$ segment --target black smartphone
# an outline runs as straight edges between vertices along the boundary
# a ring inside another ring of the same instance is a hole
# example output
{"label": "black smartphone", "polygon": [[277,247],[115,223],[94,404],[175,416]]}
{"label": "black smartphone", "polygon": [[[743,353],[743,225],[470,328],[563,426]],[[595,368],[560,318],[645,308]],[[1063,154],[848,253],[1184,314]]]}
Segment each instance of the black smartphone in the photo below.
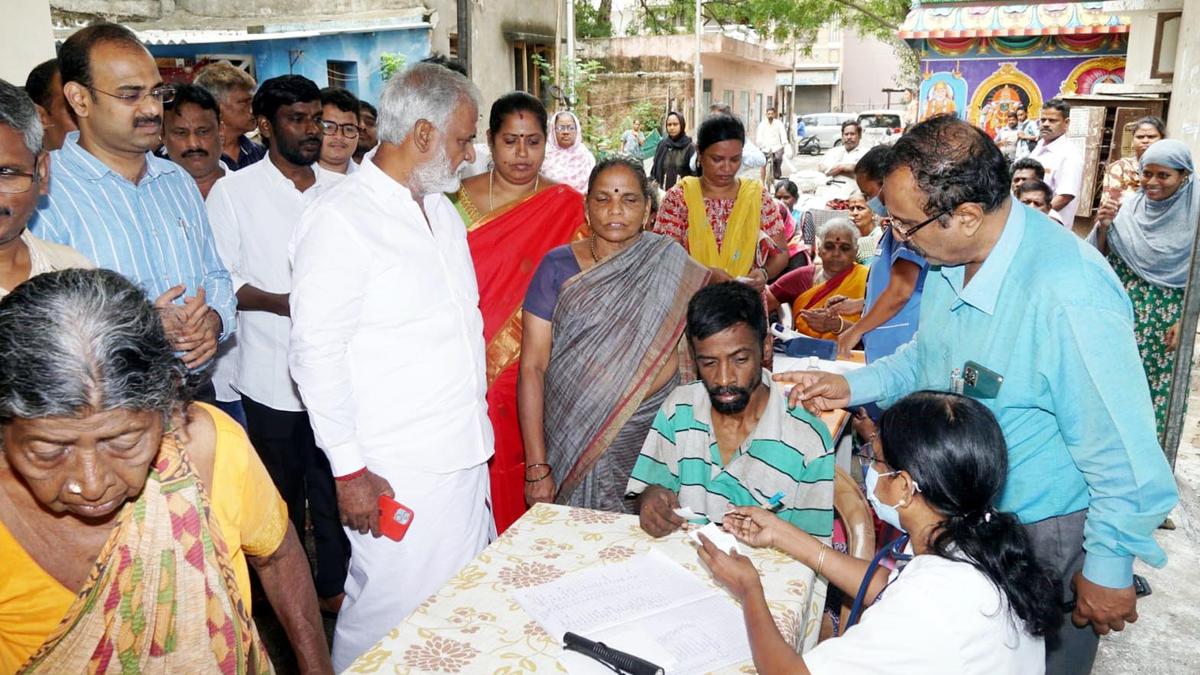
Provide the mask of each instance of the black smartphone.
{"label": "black smartphone", "polygon": [[[1147,580],[1143,577],[1135,574],[1133,577],[1133,586],[1135,590],[1136,597],[1140,598],[1150,595],[1152,591],[1151,587]],[[1073,611],[1076,605],[1075,598],[1063,604],[1063,609],[1064,613]]]}

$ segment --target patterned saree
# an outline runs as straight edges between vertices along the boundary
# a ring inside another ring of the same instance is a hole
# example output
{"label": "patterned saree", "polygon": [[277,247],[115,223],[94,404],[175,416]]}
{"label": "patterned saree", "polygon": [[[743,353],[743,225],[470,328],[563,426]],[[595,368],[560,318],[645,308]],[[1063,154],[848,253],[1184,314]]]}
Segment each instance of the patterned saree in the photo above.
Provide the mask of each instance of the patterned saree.
{"label": "patterned saree", "polygon": [[64,673],[219,673],[230,675],[272,673],[272,666],[238,590],[235,573],[206,491],[186,455],[172,437],[165,437],[142,493],[136,501],[126,504],[78,596],[60,624],[19,672],[58,675]]}
{"label": "patterned saree", "polygon": [[709,269],[695,261],[672,238],[647,232],[628,248],[565,281],[553,313],[553,339],[550,359],[545,376],[544,432],[548,458],[558,490],[555,502],[609,511],[626,511],[629,504],[623,501],[628,480],[654,417],[679,378],[654,391],[649,389],[673,355],[684,330],[688,301],[708,281]]}

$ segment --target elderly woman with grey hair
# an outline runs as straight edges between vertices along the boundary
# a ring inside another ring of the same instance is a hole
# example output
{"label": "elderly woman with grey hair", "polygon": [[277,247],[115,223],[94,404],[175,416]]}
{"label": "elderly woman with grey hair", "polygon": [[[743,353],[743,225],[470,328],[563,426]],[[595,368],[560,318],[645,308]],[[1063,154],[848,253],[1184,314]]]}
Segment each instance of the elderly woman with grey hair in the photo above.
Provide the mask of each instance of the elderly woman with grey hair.
{"label": "elderly woman with grey hair", "polygon": [[861,316],[861,301],[865,296],[868,267],[856,261],[859,230],[848,218],[832,218],[817,231],[817,251],[821,266],[812,272],[812,286],[797,295],[791,305],[796,330],[812,337],[836,340],[837,335],[854,324]]}
{"label": "elderly woman with grey hair", "polygon": [[211,406],[187,403],[183,393],[185,369],[165,336],[158,313],[140,289],[114,271],[73,269],[40,275],[19,286],[0,302],[0,564],[6,579],[0,586],[0,672],[57,673],[133,671],[266,673],[273,670],[251,617],[248,565],[252,565],[306,672],[330,672],[331,666],[304,552],[269,477],[238,424]]}
{"label": "elderly woman with grey hair", "polygon": [[33,236],[25,227],[36,211],[40,198],[47,194],[49,185],[49,162],[43,147],[43,127],[35,104],[22,90],[0,79],[0,165],[6,168],[0,175],[0,286],[0,298],[31,276],[59,269],[93,266],[85,257],[69,247],[45,241]]}

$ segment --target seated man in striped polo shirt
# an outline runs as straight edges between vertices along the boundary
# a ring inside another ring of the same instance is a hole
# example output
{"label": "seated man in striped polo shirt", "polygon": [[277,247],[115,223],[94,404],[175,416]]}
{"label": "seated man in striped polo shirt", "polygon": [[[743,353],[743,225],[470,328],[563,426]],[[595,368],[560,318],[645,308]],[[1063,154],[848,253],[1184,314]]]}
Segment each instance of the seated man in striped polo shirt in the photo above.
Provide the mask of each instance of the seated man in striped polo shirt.
{"label": "seated man in striped polo shirt", "polygon": [[728,282],[705,287],[692,298],[687,309],[687,338],[701,379],[675,389],[661,408],[632,471],[627,490],[628,496],[637,496],[641,528],[657,538],[679,529],[686,520],[674,511],[682,506],[697,514],[692,522],[720,521],[731,506],[767,506],[777,494],[779,517],[819,538],[828,539],[832,534],[835,455],[829,433],[824,423],[800,407],[788,409],[786,395],[762,365],[769,342],[760,296],[744,284]]}

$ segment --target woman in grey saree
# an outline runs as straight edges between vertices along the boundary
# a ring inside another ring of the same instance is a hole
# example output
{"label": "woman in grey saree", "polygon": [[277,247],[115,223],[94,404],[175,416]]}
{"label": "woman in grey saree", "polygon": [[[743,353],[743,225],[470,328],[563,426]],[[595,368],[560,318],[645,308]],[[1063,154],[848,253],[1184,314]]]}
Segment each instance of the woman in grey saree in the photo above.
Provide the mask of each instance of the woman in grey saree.
{"label": "woman in grey saree", "polygon": [[610,511],[631,511],[632,504],[624,499],[626,483],[658,408],[679,382],[677,348],[683,331],[687,302],[706,282],[709,272],[672,239],[641,230],[649,215],[648,184],[641,167],[619,157],[601,162],[591,174],[585,210],[593,236],[553,250],[542,260],[526,295],[518,401],[526,458],[526,496],[529,503],[548,501]]}

